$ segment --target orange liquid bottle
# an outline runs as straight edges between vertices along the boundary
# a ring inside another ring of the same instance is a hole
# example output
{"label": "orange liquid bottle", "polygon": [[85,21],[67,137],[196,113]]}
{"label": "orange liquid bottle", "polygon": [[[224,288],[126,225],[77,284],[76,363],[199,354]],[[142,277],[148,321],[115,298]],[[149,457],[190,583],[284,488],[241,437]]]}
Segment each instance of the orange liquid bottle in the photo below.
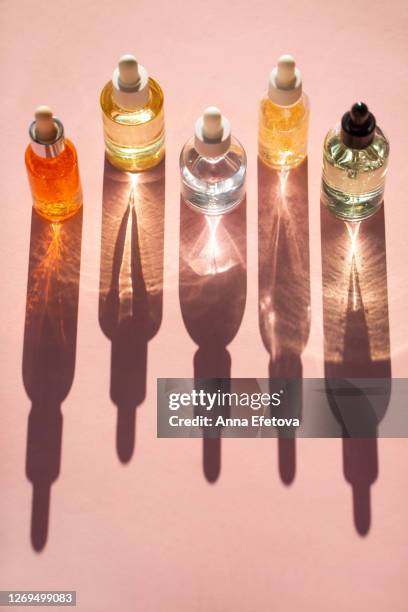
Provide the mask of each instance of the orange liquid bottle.
{"label": "orange liquid bottle", "polygon": [[25,160],[33,201],[33,205],[38,214],[53,222],[63,221],[76,213],[82,207],[82,193],[76,149],[70,141],[64,137],[64,129],[60,120],[53,116],[52,112],[48,107],[40,106],[35,113],[35,120],[31,125],[29,131],[31,142],[26,149]]}

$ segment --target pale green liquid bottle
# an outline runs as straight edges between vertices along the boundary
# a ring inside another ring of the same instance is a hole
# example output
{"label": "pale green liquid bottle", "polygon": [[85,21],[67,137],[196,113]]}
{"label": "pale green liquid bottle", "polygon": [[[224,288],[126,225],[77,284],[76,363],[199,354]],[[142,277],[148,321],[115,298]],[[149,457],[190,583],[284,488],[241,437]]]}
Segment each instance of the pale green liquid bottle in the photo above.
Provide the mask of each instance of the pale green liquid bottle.
{"label": "pale green liquid bottle", "polygon": [[382,205],[384,196],[385,178],[387,170],[389,153],[389,142],[381,130],[376,124],[375,118],[364,103],[353,104],[351,111],[345,114],[340,125],[329,131],[325,139],[323,155],[322,200],[337,217],[349,221],[359,221],[368,217],[375,213]]}

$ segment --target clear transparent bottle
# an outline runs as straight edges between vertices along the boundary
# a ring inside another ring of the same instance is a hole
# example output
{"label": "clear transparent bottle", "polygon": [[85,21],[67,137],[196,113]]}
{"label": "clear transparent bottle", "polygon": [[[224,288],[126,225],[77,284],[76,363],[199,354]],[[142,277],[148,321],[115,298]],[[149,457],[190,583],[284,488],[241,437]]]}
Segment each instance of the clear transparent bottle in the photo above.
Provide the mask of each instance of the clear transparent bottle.
{"label": "clear transparent bottle", "polygon": [[294,58],[289,55],[281,55],[276,66],[270,74],[268,93],[261,101],[260,105],[258,139],[258,151],[260,159],[267,165],[275,169],[292,168],[300,164],[307,155],[307,151],[309,116],[309,99],[302,91],[302,80],[300,71],[296,66]]}
{"label": "clear transparent bottle", "polygon": [[337,217],[349,221],[359,221],[372,215],[382,206],[389,153],[389,143],[382,131],[376,124],[375,118],[364,103],[360,102],[353,105],[350,111],[343,116],[341,124],[329,131],[324,142],[323,159],[322,190],[322,201]]}
{"label": "clear transparent bottle", "polygon": [[196,122],[195,135],[187,141],[181,152],[180,159],[181,187],[181,194],[186,203],[207,215],[219,215],[230,211],[240,204],[245,195],[246,164],[247,164],[245,151],[239,141],[232,136],[229,122],[216,107],[208,107]]}
{"label": "clear transparent bottle", "polygon": [[165,148],[164,115],[164,99],[162,90],[157,82],[149,77],[144,67],[140,65],[132,55],[124,55],[120,59],[111,79],[102,90],[100,100],[102,112],[106,153],[111,164],[125,171],[134,172],[145,170],[158,164],[164,156]]}

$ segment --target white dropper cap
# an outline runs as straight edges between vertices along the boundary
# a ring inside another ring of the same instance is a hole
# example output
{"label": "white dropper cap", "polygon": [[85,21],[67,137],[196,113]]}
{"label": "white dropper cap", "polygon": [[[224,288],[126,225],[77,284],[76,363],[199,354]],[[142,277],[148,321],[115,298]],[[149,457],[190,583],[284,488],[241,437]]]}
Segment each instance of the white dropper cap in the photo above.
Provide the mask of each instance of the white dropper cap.
{"label": "white dropper cap", "polygon": [[54,141],[57,135],[58,128],[54,120],[53,111],[47,106],[43,105],[38,107],[35,111],[35,134],[37,139],[42,142],[47,143]]}
{"label": "white dropper cap", "polygon": [[230,122],[223,116],[218,108],[214,106],[207,107],[203,114],[197,121],[195,127],[195,148],[199,154],[205,157],[218,157],[224,155],[229,149],[231,145],[231,131]]}
{"label": "white dropper cap", "polygon": [[39,106],[35,111],[35,117],[29,127],[30,144],[33,151],[36,155],[45,158],[52,158],[58,156],[65,149],[64,128],[62,123],[58,118],[54,116],[52,110],[47,106]]}
{"label": "white dropper cap", "polygon": [[269,80],[268,96],[272,102],[281,106],[289,106],[294,104],[298,101],[302,94],[302,80],[300,71],[296,66],[295,59],[290,55],[286,54],[279,57],[277,65],[271,72]]}
{"label": "white dropper cap", "polygon": [[128,110],[137,110],[145,106],[149,99],[149,79],[148,74],[145,68],[137,62],[136,58],[132,55],[126,54],[119,59],[118,66],[113,73],[112,79],[114,100],[119,106]]}

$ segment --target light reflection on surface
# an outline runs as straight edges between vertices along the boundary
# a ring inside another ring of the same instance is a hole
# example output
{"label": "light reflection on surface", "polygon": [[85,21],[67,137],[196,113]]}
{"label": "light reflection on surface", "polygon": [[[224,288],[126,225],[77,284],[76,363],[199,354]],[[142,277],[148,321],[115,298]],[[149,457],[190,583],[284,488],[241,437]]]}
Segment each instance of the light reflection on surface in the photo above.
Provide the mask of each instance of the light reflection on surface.
{"label": "light reflection on surface", "polygon": [[345,222],[349,235],[351,243],[351,248],[350,250],[351,256],[355,256],[357,251],[357,243],[359,231],[361,225],[361,221],[353,223],[351,223]]}
{"label": "light reflection on surface", "polygon": [[[53,318],[58,319],[54,311],[71,300],[72,288],[75,288],[78,281],[78,260],[80,253],[80,236],[82,225],[82,212],[80,211],[74,218],[63,223],[50,223],[37,216],[33,217],[32,228],[32,241],[30,253],[30,264],[26,311],[28,316],[42,316],[47,309],[53,311]],[[77,294],[75,290],[73,297]],[[59,321],[59,325],[63,324]]]}
{"label": "light reflection on surface", "polygon": [[222,273],[226,272],[235,266],[241,267],[245,266],[239,247],[236,243],[235,237],[231,235],[231,231],[224,217],[218,216],[208,216],[202,215],[200,220],[199,213],[195,213],[195,217],[190,219],[186,218],[187,227],[186,232],[190,232],[194,239],[190,241],[186,245],[182,245],[182,251],[183,265],[189,266],[197,277],[197,282],[200,282],[200,277]]}
{"label": "light reflection on surface", "polygon": [[105,161],[103,200],[99,306],[99,320],[101,328],[112,344],[110,396],[118,411],[116,445],[119,458],[123,463],[128,462],[133,454],[135,438],[136,408],[143,403],[146,395],[147,344],[159,330],[162,316],[164,225],[165,166],[164,159],[157,167],[140,173],[121,172]]}
{"label": "light reflection on surface", "polygon": [[136,187],[136,186],[140,180],[140,175],[137,173],[127,173],[129,178],[130,186],[131,184],[133,195]]}
{"label": "light reflection on surface", "polygon": [[245,201],[235,210],[225,215],[216,217],[206,216],[191,209],[181,199],[180,210],[180,249],[179,276],[180,302],[183,316],[187,329],[198,345],[202,345],[215,335],[221,345],[226,346],[237,332],[243,315],[246,295],[246,205]]}
{"label": "light reflection on surface", "polygon": [[308,206],[307,161],[296,169],[279,171],[268,168],[260,160],[258,164],[259,236],[259,318],[261,334],[265,346],[273,361],[282,353],[289,352],[300,355],[306,345],[310,328],[310,281],[309,258]]}
{"label": "light reflection on surface", "polygon": [[134,185],[130,185],[130,192],[128,201],[128,205],[123,216],[122,221],[126,221],[122,260],[120,264],[117,284],[119,307],[119,313],[118,318],[119,322],[124,319],[133,315],[133,288],[132,267],[131,263],[132,255],[132,232],[137,231],[137,227],[133,228],[133,216],[135,195],[134,192]]}
{"label": "light reflection on surface", "polygon": [[[367,536],[371,523],[371,487],[378,477],[377,427],[386,412],[391,394],[391,365],[388,308],[384,207],[373,216],[357,224],[346,223],[337,219],[321,204],[322,267],[323,279],[323,306],[325,350],[325,375],[328,401],[334,416],[343,428],[343,475],[352,488],[354,521],[357,532],[362,536]],[[365,391],[367,385],[377,390],[369,398]],[[376,379],[368,384],[366,379]]]}
{"label": "light reflection on surface", "polygon": [[[245,308],[246,296],[246,201],[242,202],[238,208],[222,216],[214,217],[206,216],[191,209],[181,197],[180,206],[179,296],[183,321],[190,336],[198,347],[192,361],[196,389],[204,387],[208,392],[210,388],[218,388],[221,383],[220,379],[224,379],[225,391],[229,390],[229,380],[231,376],[231,358],[227,347],[239,330]],[[204,429],[203,448],[203,470],[207,481],[213,483],[218,479],[221,468],[221,431],[208,431]]]}
{"label": "light reflection on surface", "polygon": [[75,368],[82,225],[82,208],[75,216],[60,224],[50,224],[33,212],[32,218],[22,370],[24,386],[31,402],[27,431],[26,474],[33,487],[31,523],[31,540],[34,550],[41,551],[47,542],[52,483],[58,478],[60,469],[63,422],[61,406],[68,395],[73,381]]}
{"label": "light reflection on surface", "polygon": [[[271,393],[276,379],[285,379],[286,391],[285,398],[278,410],[274,410],[274,416],[301,418],[302,412],[303,369],[301,356],[308,339],[310,327],[310,279],[309,256],[308,177],[307,160],[294,169],[273,170],[258,159],[258,221],[259,243],[259,323],[262,339],[269,356],[268,372]],[[278,428],[278,462],[280,478],[285,485],[290,485],[294,480],[296,472],[296,450],[295,431],[290,428]]]}
{"label": "light reflection on surface", "polygon": [[[127,317],[136,317],[141,314],[136,311],[141,300],[146,300],[150,324],[156,326],[161,318],[161,298],[163,287],[164,209],[164,164],[143,173],[122,173],[106,163],[104,184],[100,295],[100,314],[104,313],[106,302],[115,298],[119,305],[117,322]],[[111,334],[107,328],[106,333]]]}
{"label": "light reflection on surface", "polygon": [[[322,258],[323,270],[325,357],[326,363],[340,364],[344,363],[346,332],[353,324],[357,335],[356,313],[360,313],[361,324],[357,324],[360,330],[363,323],[367,330],[366,342],[370,363],[381,362],[390,358],[387,281],[383,208],[371,218],[359,223],[346,223],[333,218],[329,211],[322,209]],[[363,363],[363,356],[357,353],[353,360]],[[356,346],[355,351],[364,350],[360,344],[360,349]]]}
{"label": "light reflection on surface", "polygon": [[44,223],[41,233],[40,241],[38,245],[37,261],[32,268],[31,275],[30,289],[27,302],[27,312],[29,313],[35,310],[37,306],[42,305],[44,308],[50,299],[50,294],[52,290],[52,282],[60,278],[61,274],[60,266],[62,254],[61,228],[61,224],[48,224]]}

